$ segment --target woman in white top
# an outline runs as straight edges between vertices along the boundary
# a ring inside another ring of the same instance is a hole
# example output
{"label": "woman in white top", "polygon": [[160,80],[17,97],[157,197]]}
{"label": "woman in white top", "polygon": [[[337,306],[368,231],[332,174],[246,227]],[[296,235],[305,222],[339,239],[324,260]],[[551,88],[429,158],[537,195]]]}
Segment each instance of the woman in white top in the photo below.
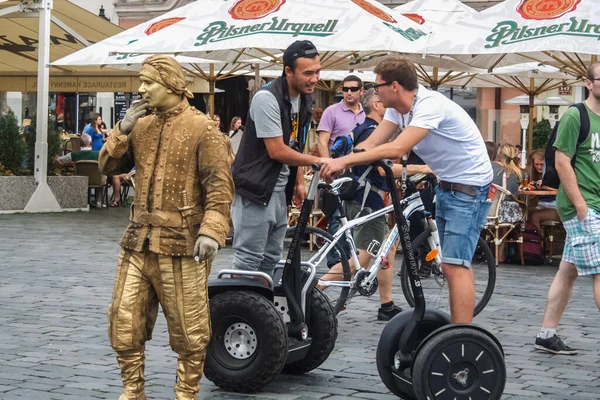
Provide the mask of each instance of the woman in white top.
{"label": "woman in white top", "polygon": [[236,154],[239,148],[241,142],[241,138],[243,134],[242,120],[241,117],[236,116],[232,120],[230,125],[229,136],[231,140],[233,152]]}

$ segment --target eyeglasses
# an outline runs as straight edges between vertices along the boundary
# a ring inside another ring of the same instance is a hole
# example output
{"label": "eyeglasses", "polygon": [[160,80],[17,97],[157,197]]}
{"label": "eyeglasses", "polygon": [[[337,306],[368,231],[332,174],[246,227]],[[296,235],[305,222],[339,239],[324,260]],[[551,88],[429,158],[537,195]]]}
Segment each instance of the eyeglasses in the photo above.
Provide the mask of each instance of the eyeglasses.
{"label": "eyeglasses", "polygon": [[359,91],[362,88],[358,87],[342,87],[342,92],[345,92],[343,93],[350,91],[354,93],[355,92]]}
{"label": "eyeglasses", "polygon": [[596,81],[600,81],[600,77],[596,78],[594,78],[588,79],[593,82]]}
{"label": "eyeglasses", "polygon": [[383,86],[387,86],[392,84],[394,82],[385,82],[383,83],[377,84],[373,84],[372,88],[374,89],[375,93],[377,93],[379,92],[379,88]]}

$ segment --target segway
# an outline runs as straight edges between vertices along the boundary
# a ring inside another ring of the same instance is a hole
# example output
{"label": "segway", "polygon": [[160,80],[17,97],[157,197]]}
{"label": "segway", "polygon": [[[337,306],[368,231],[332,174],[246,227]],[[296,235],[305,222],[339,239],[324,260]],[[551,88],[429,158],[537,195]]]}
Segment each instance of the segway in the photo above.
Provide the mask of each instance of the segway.
{"label": "segway", "polygon": [[[397,191],[391,190],[391,194],[406,266],[409,267],[410,282],[415,299],[415,309],[399,313],[387,324],[382,333],[377,347],[376,362],[379,374],[383,382],[392,393],[403,399],[431,400],[438,399],[493,400],[500,399],[506,382],[506,369],[502,346],[494,336],[480,327],[464,324],[452,324],[448,315],[438,310],[426,309],[417,263],[412,247],[407,222],[402,213],[402,206]],[[376,164],[384,169],[388,183],[392,189],[396,186],[391,168],[392,164],[390,160],[382,160]]]}
{"label": "segway", "polygon": [[296,230],[289,248],[287,258],[278,264],[273,276],[260,272],[233,270],[229,269],[220,271],[216,280],[210,281],[208,286],[212,329],[212,335],[207,349],[204,375],[220,388],[230,391],[249,393],[261,390],[280,373],[300,374],[315,369],[327,359],[334,347],[337,336],[337,321],[332,307],[327,298],[316,286],[315,269],[301,262],[300,246],[314,201],[319,181],[317,166],[313,166],[313,178],[301,210]]}

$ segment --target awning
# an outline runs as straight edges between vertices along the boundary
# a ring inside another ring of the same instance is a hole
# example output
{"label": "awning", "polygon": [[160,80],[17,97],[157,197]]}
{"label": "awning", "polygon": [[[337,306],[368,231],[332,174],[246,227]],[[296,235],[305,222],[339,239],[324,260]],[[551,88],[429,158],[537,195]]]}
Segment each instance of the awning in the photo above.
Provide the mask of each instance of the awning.
{"label": "awning", "polygon": [[[65,0],[54,0],[50,35],[50,61],[54,61],[84,48],[90,44],[120,33],[124,29]],[[38,16],[31,12],[17,11],[0,17],[0,76],[35,76],[37,72],[38,50]],[[99,68],[79,67],[59,67],[51,66],[50,75],[67,75],[76,72],[92,75],[103,75],[104,70]],[[0,13],[9,7],[19,7],[20,1],[10,0],[0,3]],[[127,73],[120,71],[121,76],[131,76]],[[0,86],[0,91],[5,90]]]}

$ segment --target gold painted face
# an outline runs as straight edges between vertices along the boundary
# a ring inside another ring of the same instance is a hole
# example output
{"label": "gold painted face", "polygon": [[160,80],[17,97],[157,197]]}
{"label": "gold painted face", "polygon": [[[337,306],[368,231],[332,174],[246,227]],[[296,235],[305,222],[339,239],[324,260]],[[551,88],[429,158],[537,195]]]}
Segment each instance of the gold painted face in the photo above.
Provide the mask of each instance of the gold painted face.
{"label": "gold painted face", "polygon": [[149,108],[155,108],[160,111],[168,110],[182,100],[180,95],[170,92],[167,87],[144,76],[140,77],[141,84],[138,90],[141,96],[147,103]]}

